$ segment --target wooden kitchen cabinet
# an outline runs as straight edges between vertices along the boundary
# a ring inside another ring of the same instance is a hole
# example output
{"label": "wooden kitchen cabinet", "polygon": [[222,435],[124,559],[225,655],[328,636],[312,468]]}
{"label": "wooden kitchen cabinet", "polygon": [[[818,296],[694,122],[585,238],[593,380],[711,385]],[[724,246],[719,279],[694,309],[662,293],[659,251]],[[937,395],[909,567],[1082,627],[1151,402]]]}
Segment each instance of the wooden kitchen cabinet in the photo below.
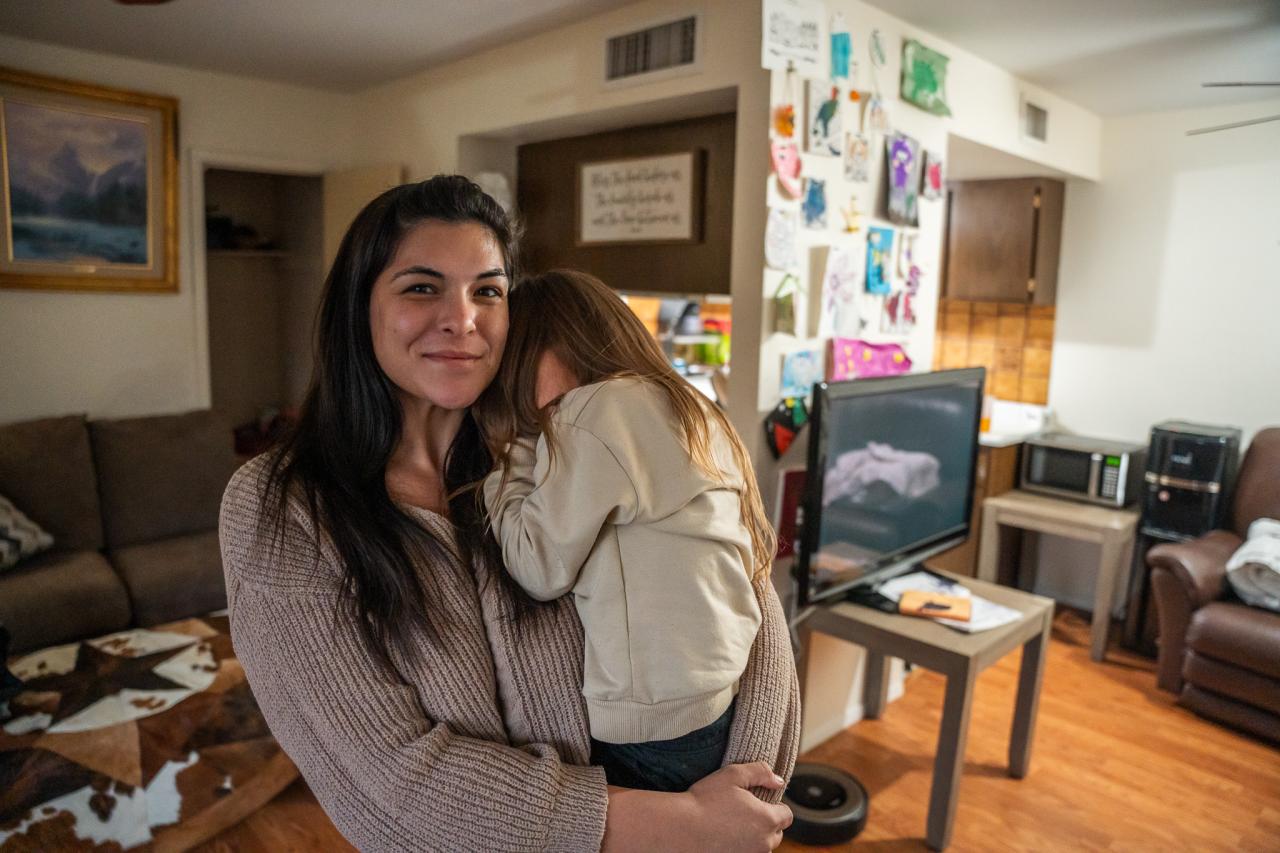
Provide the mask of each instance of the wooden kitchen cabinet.
{"label": "wooden kitchen cabinet", "polygon": [[982,503],[985,499],[1016,489],[1021,443],[1001,447],[980,446],[975,472],[974,499],[969,535],[964,543],[928,559],[924,564],[930,569],[948,571],[968,577],[976,577],[979,537],[981,530]]}
{"label": "wooden kitchen cabinet", "polygon": [[1065,190],[1063,182],[1047,178],[954,181],[948,184],[946,229],[943,252],[943,297],[954,300],[1009,302],[1039,305],[1055,304]]}

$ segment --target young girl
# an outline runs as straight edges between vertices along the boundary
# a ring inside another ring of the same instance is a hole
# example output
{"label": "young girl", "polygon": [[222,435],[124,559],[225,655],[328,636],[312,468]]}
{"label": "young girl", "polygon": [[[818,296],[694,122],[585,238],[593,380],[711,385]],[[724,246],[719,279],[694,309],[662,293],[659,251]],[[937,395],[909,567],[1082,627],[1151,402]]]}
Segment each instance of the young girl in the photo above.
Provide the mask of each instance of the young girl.
{"label": "young girl", "polygon": [[483,484],[484,500],[509,573],[534,598],[549,601],[571,590],[585,633],[584,692],[592,737],[593,763],[602,764],[611,785],[679,792],[720,767],[725,752],[737,687],[762,618],[751,584],[767,582],[774,544],[745,448],[724,414],[674,372],[655,340],[621,299],[599,280],[580,272],[556,271],[523,282],[511,292],[509,334],[498,380],[477,406],[477,415],[499,465]]}

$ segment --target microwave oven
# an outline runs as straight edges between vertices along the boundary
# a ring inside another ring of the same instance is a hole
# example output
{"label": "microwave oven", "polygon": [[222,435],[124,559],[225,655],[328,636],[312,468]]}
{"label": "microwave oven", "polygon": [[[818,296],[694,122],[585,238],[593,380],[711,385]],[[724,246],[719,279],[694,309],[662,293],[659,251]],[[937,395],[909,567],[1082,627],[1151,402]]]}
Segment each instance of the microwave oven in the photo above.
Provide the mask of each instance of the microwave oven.
{"label": "microwave oven", "polygon": [[1110,507],[1124,507],[1140,498],[1147,449],[1144,445],[1125,443],[1057,433],[1049,433],[1029,438],[1025,441],[1021,468],[1020,489],[1092,503]]}

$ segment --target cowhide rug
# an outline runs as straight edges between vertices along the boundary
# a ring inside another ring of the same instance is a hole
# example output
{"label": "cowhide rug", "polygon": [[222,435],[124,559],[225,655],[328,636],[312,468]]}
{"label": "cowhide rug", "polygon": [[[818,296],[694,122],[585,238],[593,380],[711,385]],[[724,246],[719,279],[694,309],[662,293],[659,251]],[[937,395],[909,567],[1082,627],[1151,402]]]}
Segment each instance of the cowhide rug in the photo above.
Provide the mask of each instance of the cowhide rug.
{"label": "cowhide rug", "polygon": [[97,850],[183,850],[238,822],[298,776],[269,733],[234,654],[225,612],[147,629],[131,630],[92,640],[49,648],[11,660],[11,669],[26,685],[10,702],[10,718],[0,724],[0,851]]}

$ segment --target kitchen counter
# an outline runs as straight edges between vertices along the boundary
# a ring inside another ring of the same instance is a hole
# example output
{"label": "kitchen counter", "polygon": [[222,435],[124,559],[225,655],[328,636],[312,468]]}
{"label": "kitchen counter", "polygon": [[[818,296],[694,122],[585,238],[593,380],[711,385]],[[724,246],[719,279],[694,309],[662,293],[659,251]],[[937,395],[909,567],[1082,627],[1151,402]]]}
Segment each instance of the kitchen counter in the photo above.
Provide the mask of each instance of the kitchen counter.
{"label": "kitchen counter", "polygon": [[994,448],[998,448],[1007,447],[1019,444],[1026,440],[1030,436],[1001,433],[983,432],[979,434],[979,445]]}

